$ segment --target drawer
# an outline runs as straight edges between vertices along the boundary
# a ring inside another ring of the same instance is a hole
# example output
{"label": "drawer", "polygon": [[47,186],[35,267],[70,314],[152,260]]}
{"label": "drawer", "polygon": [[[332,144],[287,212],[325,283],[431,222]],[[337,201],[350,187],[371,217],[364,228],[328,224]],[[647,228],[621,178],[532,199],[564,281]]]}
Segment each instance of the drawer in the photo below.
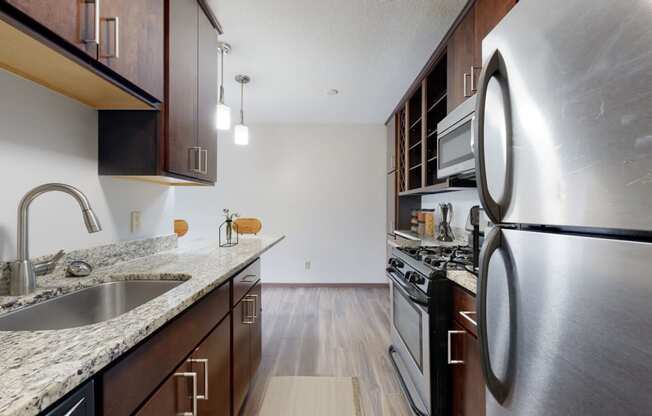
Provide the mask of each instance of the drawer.
{"label": "drawer", "polygon": [[125,355],[102,374],[102,407],[104,415],[116,416],[129,415],[158,387],[197,346],[201,341],[229,312],[230,281],[227,281],[183,312]]}
{"label": "drawer", "polygon": [[475,297],[467,292],[463,289],[457,286],[453,285],[452,295],[453,293],[453,319],[466,329],[475,337],[477,337],[476,310],[476,304]]}
{"label": "drawer", "polygon": [[244,296],[260,279],[260,259],[256,259],[256,260],[236,275],[233,279],[233,301],[232,306],[235,306]]}
{"label": "drawer", "polygon": [[45,412],[43,416],[92,416],[95,414],[94,397],[94,385],[92,380],[75,390],[69,397],[64,399],[61,403],[57,405],[51,410]]}

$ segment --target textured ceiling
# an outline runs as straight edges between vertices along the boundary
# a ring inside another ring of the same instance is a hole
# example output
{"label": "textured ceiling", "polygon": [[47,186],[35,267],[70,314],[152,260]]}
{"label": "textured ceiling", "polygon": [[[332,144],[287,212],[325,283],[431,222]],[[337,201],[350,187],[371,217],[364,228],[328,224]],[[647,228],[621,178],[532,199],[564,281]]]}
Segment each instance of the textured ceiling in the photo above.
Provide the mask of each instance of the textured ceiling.
{"label": "textured ceiling", "polygon": [[[332,123],[383,123],[421,69],[465,4],[467,0],[209,0],[224,29],[222,40],[230,43],[234,51],[225,59],[225,79],[226,103],[231,106],[235,119],[239,113],[239,87],[233,77],[238,73],[245,73],[253,78],[245,90],[245,116],[247,122]],[[337,96],[326,95],[327,90],[333,88],[341,91]]]}

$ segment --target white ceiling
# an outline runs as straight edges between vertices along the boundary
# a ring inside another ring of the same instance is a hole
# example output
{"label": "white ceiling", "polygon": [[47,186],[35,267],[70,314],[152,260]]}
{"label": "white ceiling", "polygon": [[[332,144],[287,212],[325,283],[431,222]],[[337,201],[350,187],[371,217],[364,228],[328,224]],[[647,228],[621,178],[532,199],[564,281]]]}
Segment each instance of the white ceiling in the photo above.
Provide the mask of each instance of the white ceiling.
{"label": "white ceiling", "polygon": [[[239,117],[239,86],[233,79],[238,72],[250,75],[253,81],[245,87],[245,122],[294,123],[383,123],[422,68],[467,0],[209,0],[225,32],[221,39],[231,44],[233,51],[225,59],[225,87],[226,104],[231,106],[234,118]],[[337,96],[326,95],[327,90],[332,88],[340,90]]]}

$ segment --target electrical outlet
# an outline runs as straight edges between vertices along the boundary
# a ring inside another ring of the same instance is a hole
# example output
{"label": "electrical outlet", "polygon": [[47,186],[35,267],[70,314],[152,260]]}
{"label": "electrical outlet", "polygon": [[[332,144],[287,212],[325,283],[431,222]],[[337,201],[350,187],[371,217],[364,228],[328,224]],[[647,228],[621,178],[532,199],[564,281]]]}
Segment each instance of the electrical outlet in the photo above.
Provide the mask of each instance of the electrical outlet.
{"label": "electrical outlet", "polygon": [[305,263],[305,270],[310,270],[311,268],[311,262],[310,260],[306,260]]}
{"label": "electrical outlet", "polygon": [[140,231],[141,225],[141,212],[139,211],[132,211],[131,214],[131,233],[136,233]]}

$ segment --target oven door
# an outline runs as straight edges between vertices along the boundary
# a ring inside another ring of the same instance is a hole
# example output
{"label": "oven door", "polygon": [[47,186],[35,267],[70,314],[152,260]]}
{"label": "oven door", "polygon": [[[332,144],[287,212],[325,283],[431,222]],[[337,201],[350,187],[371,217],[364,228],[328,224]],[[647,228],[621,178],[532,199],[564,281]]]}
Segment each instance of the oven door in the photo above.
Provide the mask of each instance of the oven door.
{"label": "oven door", "polygon": [[429,415],[431,406],[430,387],[430,357],[429,334],[429,318],[427,306],[417,303],[416,293],[410,293],[410,287],[401,278],[391,271],[387,275],[391,283],[390,297],[391,305],[391,329],[392,347],[390,353],[401,381],[402,386],[410,404],[417,415]]}

